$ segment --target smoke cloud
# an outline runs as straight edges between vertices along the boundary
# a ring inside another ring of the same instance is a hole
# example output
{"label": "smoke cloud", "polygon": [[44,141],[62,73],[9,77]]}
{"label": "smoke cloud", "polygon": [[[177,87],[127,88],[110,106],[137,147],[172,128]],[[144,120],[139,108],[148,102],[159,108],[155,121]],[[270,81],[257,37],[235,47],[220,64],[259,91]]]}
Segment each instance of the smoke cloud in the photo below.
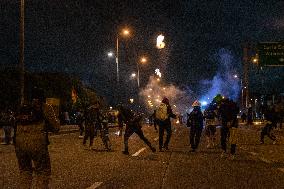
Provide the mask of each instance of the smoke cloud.
{"label": "smoke cloud", "polygon": [[219,66],[217,71],[215,75],[212,80],[203,80],[202,79],[201,84],[205,89],[201,90],[204,92],[199,96],[201,96],[200,100],[205,103],[205,102],[209,102],[218,94],[220,94],[229,98],[233,100],[237,100],[239,96],[240,88],[240,75],[237,74],[237,62],[232,53],[232,52],[226,49],[222,48],[214,55],[214,60],[218,62]]}

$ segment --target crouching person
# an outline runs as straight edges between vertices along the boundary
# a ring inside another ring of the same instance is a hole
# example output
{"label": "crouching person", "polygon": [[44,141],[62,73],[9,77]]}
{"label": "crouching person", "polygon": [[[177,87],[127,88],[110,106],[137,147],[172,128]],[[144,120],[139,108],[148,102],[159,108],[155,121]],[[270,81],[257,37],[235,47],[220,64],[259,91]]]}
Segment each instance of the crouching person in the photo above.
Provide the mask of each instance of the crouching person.
{"label": "crouching person", "polygon": [[34,88],[32,92],[32,98],[31,102],[27,105],[23,105],[20,109],[16,117],[15,144],[15,150],[18,163],[20,171],[20,188],[24,189],[27,188],[32,188],[33,179],[33,175],[36,177],[34,185],[38,188],[49,188],[49,182],[51,174],[51,166],[49,153],[48,148],[49,141],[48,140],[48,132],[58,132],[60,127],[59,121],[52,106],[44,103],[44,94],[42,90]]}

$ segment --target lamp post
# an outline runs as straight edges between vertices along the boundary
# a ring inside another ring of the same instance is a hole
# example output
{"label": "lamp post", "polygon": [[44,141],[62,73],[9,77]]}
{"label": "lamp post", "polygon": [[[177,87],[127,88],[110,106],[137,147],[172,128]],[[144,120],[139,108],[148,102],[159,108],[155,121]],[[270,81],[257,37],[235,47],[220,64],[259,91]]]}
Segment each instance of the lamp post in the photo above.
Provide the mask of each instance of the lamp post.
{"label": "lamp post", "polygon": [[119,90],[119,85],[120,87],[119,83],[120,79],[119,74],[119,36],[123,35],[124,36],[129,36],[130,33],[128,29],[124,29],[124,30],[121,31],[123,32],[119,32],[116,36],[116,50],[115,54],[111,52],[108,52],[108,57],[112,57],[115,56],[116,68],[116,81],[117,85],[116,90],[117,90],[116,92],[118,100],[119,101],[120,101]]}
{"label": "lamp post", "polygon": [[142,63],[143,64],[147,62],[147,58],[146,57],[142,57],[140,60],[140,62],[137,62],[137,85],[139,90],[140,86],[140,72],[139,63]]}
{"label": "lamp post", "polygon": [[[116,41],[116,62],[117,78],[117,82],[119,85],[119,36],[121,35],[117,34]],[[130,33],[128,29],[124,29],[122,32],[122,35],[125,36],[129,36]]]}
{"label": "lamp post", "polygon": [[24,67],[24,14],[25,2],[26,1],[22,0],[20,2],[20,39],[19,44],[20,50],[19,48],[20,54],[19,60],[20,76],[20,105],[23,105],[24,101]]}

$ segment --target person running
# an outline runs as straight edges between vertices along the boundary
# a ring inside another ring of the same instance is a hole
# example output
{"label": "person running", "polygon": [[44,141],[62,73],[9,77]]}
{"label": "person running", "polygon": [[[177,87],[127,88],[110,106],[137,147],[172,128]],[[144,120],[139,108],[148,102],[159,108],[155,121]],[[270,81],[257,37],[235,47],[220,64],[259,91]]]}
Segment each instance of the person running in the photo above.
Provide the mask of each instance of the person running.
{"label": "person running", "polygon": [[142,115],[138,113],[135,114],[133,111],[126,107],[119,104],[118,109],[120,113],[122,122],[126,124],[126,127],[124,137],[124,150],[122,153],[126,155],[129,155],[129,150],[128,141],[130,137],[133,133],[136,133],[145,144],[150,148],[152,152],[156,152],[156,150],[151,144],[148,139],[144,136],[142,129],[141,121],[142,119]]}
{"label": "person running", "polygon": [[275,136],[272,132],[273,129],[276,128],[275,126],[277,122],[276,121],[277,118],[275,117],[277,116],[275,110],[274,112],[274,107],[273,107],[269,110],[265,111],[265,117],[267,122],[265,126],[262,128],[260,136],[260,143],[263,144],[264,144],[264,137],[267,136],[272,140],[273,140],[273,144],[276,144],[276,140],[277,141]]}
{"label": "person running", "polygon": [[201,103],[196,100],[192,105],[193,107],[192,113],[188,114],[187,126],[190,127],[190,145],[191,143],[192,152],[195,152],[198,147],[200,140],[201,135],[203,128],[203,115],[201,111]]}
{"label": "person running", "polygon": [[[172,132],[171,126],[171,122],[170,118],[176,118],[176,116],[172,111],[169,101],[166,97],[164,97],[159,107],[156,111],[156,120],[157,124],[159,127],[159,150],[162,151],[164,150],[162,149],[169,150],[168,147],[170,140]],[[163,143],[164,132],[166,129],[167,134],[166,137],[166,141]]]}

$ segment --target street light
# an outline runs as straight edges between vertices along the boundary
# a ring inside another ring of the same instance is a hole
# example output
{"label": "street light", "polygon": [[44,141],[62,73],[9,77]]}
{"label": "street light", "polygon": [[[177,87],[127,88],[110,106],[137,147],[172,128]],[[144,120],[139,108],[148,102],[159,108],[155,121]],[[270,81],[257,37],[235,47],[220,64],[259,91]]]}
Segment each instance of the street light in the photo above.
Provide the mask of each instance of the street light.
{"label": "street light", "polygon": [[[119,36],[121,35],[117,34],[116,45],[116,57],[117,71],[117,83],[119,83]],[[130,35],[130,31],[128,29],[124,29],[122,32],[123,36],[128,36]]]}
{"label": "street light", "polygon": [[139,63],[142,63],[143,64],[147,62],[147,58],[146,57],[142,57],[140,60],[140,62],[137,62],[137,80],[138,90],[140,87],[140,72]]}

